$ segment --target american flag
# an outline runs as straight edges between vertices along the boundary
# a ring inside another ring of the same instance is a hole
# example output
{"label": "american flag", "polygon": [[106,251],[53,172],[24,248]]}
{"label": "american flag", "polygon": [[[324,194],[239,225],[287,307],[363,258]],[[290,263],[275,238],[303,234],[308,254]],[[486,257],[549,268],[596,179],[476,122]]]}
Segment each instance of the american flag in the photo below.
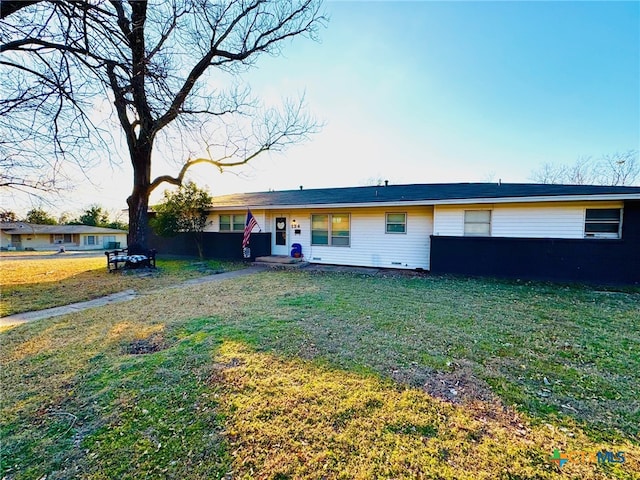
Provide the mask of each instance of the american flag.
{"label": "american flag", "polygon": [[257,222],[249,209],[248,210],[247,217],[245,225],[244,234],[242,245],[243,248],[246,248],[249,243],[251,233],[254,227],[258,225]]}

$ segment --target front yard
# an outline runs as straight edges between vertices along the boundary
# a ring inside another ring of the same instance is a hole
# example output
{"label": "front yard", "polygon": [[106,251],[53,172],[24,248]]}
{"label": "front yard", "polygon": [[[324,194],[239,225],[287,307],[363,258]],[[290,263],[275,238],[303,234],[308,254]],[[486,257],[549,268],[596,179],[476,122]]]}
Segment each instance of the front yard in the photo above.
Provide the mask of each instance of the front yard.
{"label": "front yard", "polygon": [[217,272],[241,268],[242,262],[222,262],[214,261],[196,262],[191,260],[158,258],[157,271],[141,275],[136,271],[108,273],[106,266],[106,258],[101,252],[90,257],[68,254],[53,258],[40,252],[31,252],[31,258],[26,258],[23,251],[20,258],[13,258],[5,252],[0,259],[0,284],[2,291],[0,302],[0,316],[60,306],[92,299],[130,289],[143,292],[175,284],[181,281]]}
{"label": "front yard", "polygon": [[[0,334],[2,380],[0,476],[8,479],[117,478],[446,478],[640,478],[640,291],[619,292],[567,286],[439,277],[374,276],[299,271],[267,272],[220,283],[150,293],[133,301],[17,327]],[[597,451],[624,452],[625,463],[596,463]],[[548,460],[555,448],[570,459],[562,468]]]}

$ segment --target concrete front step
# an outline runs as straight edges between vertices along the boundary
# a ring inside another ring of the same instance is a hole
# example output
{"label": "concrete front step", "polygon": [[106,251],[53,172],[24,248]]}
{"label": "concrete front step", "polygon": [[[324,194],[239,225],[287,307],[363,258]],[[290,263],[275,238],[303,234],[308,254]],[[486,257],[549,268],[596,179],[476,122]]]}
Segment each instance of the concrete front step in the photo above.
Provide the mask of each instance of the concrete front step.
{"label": "concrete front step", "polygon": [[294,258],[287,255],[271,255],[269,256],[256,257],[255,262],[261,263],[280,264],[292,264],[304,262],[304,259],[300,258]]}
{"label": "concrete front step", "polygon": [[270,255],[272,256],[255,257],[254,265],[268,266],[274,268],[301,268],[306,267],[310,263],[301,258],[295,258],[285,255]]}

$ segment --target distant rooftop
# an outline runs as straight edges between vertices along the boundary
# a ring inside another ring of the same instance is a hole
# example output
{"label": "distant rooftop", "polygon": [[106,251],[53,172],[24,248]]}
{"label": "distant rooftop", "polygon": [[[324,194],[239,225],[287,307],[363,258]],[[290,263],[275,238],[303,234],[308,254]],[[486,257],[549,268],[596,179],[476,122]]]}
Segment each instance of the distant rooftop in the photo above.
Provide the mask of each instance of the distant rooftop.
{"label": "distant rooftop", "polygon": [[615,186],[530,184],[486,183],[449,183],[445,184],[419,184],[336,188],[304,189],[235,194],[213,197],[213,208],[230,207],[258,207],[281,206],[353,204],[419,202],[437,202],[461,200],[500,199],[510,198],[519,199],[530,197],[557,197],[608,196],[616,196],[640,199],[640,186],[631,187]]}
{"label": "distant rooftop", "polygon": [[126,234],[127,232],[122,230],[83,225],[48,225],[32,224],[24,222],[0,222],[0,229],[9,234]]}

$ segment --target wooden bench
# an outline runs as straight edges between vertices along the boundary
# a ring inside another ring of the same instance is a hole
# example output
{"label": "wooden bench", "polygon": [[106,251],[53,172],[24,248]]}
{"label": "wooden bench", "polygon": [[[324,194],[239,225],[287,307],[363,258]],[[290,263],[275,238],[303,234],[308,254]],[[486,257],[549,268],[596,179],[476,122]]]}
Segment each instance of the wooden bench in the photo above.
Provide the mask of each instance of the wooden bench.
{"label": "wooden bench", "polygon": [[107,267],[109,272],[117,271],[121,269],[150,268],[156,268],[156,257],[157,251],[152,249],[151,250],[137,251],[130,251],[128,248],[110,251],[106,251],[105,254],[107,257]]}

